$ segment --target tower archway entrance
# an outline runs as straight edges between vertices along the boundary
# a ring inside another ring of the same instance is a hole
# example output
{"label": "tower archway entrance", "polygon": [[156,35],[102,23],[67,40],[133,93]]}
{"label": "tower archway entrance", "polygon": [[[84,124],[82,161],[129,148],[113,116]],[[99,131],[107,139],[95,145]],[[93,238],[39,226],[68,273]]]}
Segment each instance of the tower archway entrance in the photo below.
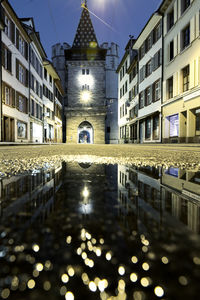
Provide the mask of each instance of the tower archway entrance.
{"label": "tower archway entrance", "polygon": [[91,144],[93,144],[94,131],[92,126],[89,122],[85,121],[81,123],[78,128],[78,143]]}

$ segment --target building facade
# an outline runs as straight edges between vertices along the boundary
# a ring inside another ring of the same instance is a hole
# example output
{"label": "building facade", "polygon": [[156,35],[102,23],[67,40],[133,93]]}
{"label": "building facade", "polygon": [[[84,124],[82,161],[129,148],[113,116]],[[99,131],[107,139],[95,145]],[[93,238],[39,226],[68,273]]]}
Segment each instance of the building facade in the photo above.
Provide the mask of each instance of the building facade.
{"label": "building facade", "polygon": [[118,46],[113,43],[109,46],[105,43],[101,46],[99,46],[90,16],[86,1],[82,5],[82,11],[79,23],[73,43],[71,47],[66,43],[62,44],[57,44],[52,47],[52,60],[55,67],[61,78],[63,85],[65,94],[64,99],[63,131],[64,135],[64,140],[68,143],[87,143],[91,144],[110,143],[116,143],[117,139],[117,107],[117,88],[116,84],[117,80],[117,76],[115,72],[118,62]]}
{"label": "building facade", "polygon": [[138,120],[138,138],[140,143],[157,142],[161,142],[161,95],[162,73],[162,16],[156,12],[152,16],[149,20],[139,36],[135,42],[134,49],[138,49],[138,59],[139,81],[139,87],[138,91],[139,95]]}
{"label": "building facade", "polygon": [[[48,60],[44,49],[41,43],[39,33],[36,32],[34,22],[32,18],[27,18],[19,19],[8,1],[2,1],[2,17],[5,27],[1,34],[1,46],[2,52],[1,61],[2,65],[1,69],[2,75],[1,86],[2,84],[1,103],[1,134],[1,141],[6,142],[26,142],[41,143],[45,141],[52,142],[61,142],[60,131],[57,127],[62,125],[60,106],[62,106],[62,99],[63,91],[60,82],[60,78],[53,66]],[[59,132],[59,138],[54,136],[54,131]],[[54,109],[58,109],[56,119]],[[50,117],[46,118],[48,110]]]}
{"label": "building facade", "polygon": [[163,96],[162,112],[163,114],[163,142],[169,143],[184,142],[200,142],[200,65],[200,55],[199,51],[200,45],[200,2],[197,0],[174,0],[172,1],[165,1],[161,4],[160,9],[164,17],[164,61]]}

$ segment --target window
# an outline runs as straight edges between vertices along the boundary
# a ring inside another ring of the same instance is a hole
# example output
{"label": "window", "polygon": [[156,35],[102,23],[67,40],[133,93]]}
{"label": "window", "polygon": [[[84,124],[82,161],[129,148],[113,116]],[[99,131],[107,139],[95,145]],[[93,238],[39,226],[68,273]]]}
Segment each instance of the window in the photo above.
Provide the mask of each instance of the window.
{"label": "window", "polygon": [[170,43],[169,48],[169,60],[171,61],[174,57],[174,42],[173,39]]}
{"label": "window", "polygon": [[10,50],[2,43],[2,64],[5,69],[11,72],[12,72],[12,54]]}
{"label": "window", "polygon": [[25,42],[21,36],[19,34],[19,50],[20,52],[24,57],[25,53]]}
{"label": "window", "polygon": [[50,74],[49,79],[50,85],[52,85],[52,76]]}
{"label": "window", "polygon": [[183,76],[183,92],[187,91],[188,89],[189,91],[189,65],[187,66],[182,70]]}
{"label": "window", "polygon": [[39,106],[37,102],[36,105],[36,117],[39,118]]}
{"label": "window", "polygon": [[148,77],[151,73],[151,60],[147,62],[146,67],[146,77]]}
{"label": "window", "polygon": [[26,82],[25,81],[25,71],[23,66],[19,64],[19,81],[22,83]]}
{"label": "window", "polygon": [[161,21],[155,28],[154,36],[155,38],[155,42],[156,42],[160,39],[161,35]]}
{"label": "window", "polygon": [[11,100],[11,91],[9,87],[7,86],[5,86],[5,104],[10,105],[12,105]]}
{"label": "window", "polygon": [[152,39],[150,34],[146,40],[146,44],[145,42],[146,46],[146,50],[145,48],[146,52],[148,52],[152,46]]}
{"label": "window", "polygon": [[167,27],[168,31],[173,27],[174,23],[174,10],[173,10],[169,12],[167,16]]}
{"label": "window", "polygon": [[143,46],[141,46],[139,51],[140,59],[142,59],[144,57],[145,53],[145,44],[145,43],[141,45]]}
{"label": "window", "polygon": [[89,75],[89,69],[82,69],[82,75]]}
{"label": "window", "polygon": [[120,82],[122,79],[122,70],[120,70]]}
{"label": "window", "polygon": [[174,98],[173,97],[173,77],[170,77],[167,81],[168,95],[168,99]]}
{"label": "window", "polygon": [[153,97],[152,101],[154,102],[159,100],[160,98],[160,80],[156,81],[153,85]]}
{"label": "window", "polygon": [[182,50],[190,44],[190,25],[187,25],[182,31]]}
{"label": "window", "polygon": [[146,106],[150,104],[151,104],[151,87],[148,87],[145,91],[145,104]]}
{"label": "window", "polygon": [[143,108],[144,106],[144,92],[142,91],[139,95],[139,109]]}
{"label": "window", "polygon": [[190,5],[190,0],[181,0],[181,13],[183,13]]}
{"label": "window", "polygon": [[22,95],[17,92],[16,93],[16,100],[17,104],[16,106],[18,110],[24,113],[27,113],[27,99],[26,97]]}

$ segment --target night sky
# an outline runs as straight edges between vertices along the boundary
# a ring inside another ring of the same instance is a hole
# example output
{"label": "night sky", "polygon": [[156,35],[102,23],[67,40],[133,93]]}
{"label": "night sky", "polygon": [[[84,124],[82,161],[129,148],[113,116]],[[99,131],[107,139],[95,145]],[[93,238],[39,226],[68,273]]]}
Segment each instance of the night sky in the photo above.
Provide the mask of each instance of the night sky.
{"label": "night sky", "polygon": [[[134,35],[135,39],[137,37],[154,11],[158,8],[161,0],[88,0],[88,9],[99,18],[91,14],[91,17],[99,44],[112,41],[116,43],[120,46],[119,53],[121,58],[124,53],[124,49],[128,41],[130,35]],[[33,17],[35,23],[36,31],[39,31],[42,43],[49,58],[51,59],[51,46],[59,42],[66,42],[72,46],[73,41],[79,21],[82,8],[81,7],[81,0],[9,0],[10,3],[19,17]],[[98,18],[102,19],[103,21],[99,20]]]}

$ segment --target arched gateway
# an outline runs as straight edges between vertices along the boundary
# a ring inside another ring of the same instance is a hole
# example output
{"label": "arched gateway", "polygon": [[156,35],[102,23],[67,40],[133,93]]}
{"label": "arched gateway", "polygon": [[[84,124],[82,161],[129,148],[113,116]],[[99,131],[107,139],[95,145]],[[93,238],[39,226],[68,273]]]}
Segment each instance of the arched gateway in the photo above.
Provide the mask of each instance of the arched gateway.
{"label": "arched gateway", "polygon": [[78,128],[78,143],[94,144],[93,143],[94,131],[92,126],[89,122],[85,121],[81,123]]}

